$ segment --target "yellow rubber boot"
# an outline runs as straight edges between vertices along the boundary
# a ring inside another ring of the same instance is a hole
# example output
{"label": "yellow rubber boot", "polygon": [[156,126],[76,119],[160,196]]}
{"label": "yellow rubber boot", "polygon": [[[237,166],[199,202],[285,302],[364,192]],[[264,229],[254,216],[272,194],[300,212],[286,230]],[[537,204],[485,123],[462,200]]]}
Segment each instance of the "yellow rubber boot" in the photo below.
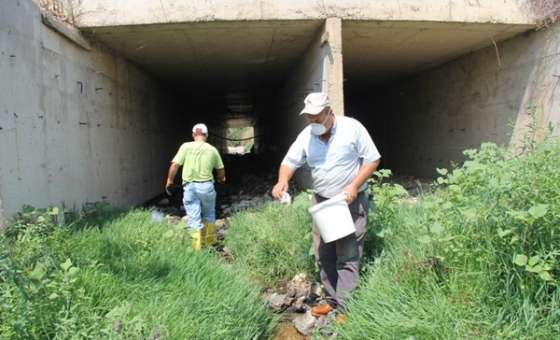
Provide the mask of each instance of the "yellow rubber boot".
{"label": "yellow rubber boot", "polygon": [[207,230],[206,223],[200,230],[200,241],[201,247],[205,247],[208,245],[207,242]]}
{"label": "yellow rubber boot", "polygon": [[200,251],[202,243],[201,240],[201,230],[193,230],[189,232],[192,239],[192,244],[193,250],[197,253]]}
{"label": "yellow rubber boot", "polygon": [[211,246],[215,245],[216,241],[216,227],[215,223],[207,223],[206,225],[205,223],[206,234],[205,243],[207,246]]}

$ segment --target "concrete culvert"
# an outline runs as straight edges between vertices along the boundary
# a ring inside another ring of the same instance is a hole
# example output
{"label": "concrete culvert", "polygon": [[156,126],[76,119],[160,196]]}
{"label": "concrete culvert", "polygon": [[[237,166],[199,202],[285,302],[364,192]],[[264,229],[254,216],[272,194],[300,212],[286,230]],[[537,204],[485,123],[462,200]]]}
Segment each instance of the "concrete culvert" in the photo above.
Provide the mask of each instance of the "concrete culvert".
{"label": "concrete culvert", "polygon": [[535,33],[535,20],[515,1],[467,1],[451,5],[448,1],[371,2],[355,1],[317,3],[304,1],[220,1],[208,2],[169,0],[140,4],[135,1],[85,0],[72,2],[73,26],[55,24],[30,0],[1,2],[0,9],[0,72],[4,91],[0,91],[0,195],[5,213],[10,216],[27,203],[37,206],[62,205],[79,209],[85,202],[104,201],[122,207],[141,203],[161,193],[167,165],[180,144],[190,138],[190,126],[204,121],[216,135],[209,141],[223,148],[229,121],[249,121],[257,138],[253,149],[257,161],[275,168],[305,122],[298,116],[305,94],[316,90],[329,93],[335,114],[354,116],[368,128],[383,156],[383,165],[402,175],[433,176],[435,169],[462,159],[461,150],[489,141],[507,144],[520,140],[528,121],[527,106],[537,115],[539,127],[559,122],[557,87],[559,33],[557,25]]}

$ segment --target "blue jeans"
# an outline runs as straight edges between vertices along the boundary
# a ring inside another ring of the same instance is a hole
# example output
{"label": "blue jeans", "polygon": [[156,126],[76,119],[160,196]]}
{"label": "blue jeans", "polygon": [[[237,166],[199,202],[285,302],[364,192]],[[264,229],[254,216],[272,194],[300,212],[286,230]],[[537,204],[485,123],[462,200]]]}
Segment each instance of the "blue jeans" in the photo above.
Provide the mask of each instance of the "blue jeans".
{"label": "blue jeans", "polygon": [[184,185],[183,203],[188,217],[187,226],[194,229],[201,229],[203,226],[202,220],[206,223],[215,223],[216,218],[215,213],[216,192],[212,181],[205,182],[191,182]]}

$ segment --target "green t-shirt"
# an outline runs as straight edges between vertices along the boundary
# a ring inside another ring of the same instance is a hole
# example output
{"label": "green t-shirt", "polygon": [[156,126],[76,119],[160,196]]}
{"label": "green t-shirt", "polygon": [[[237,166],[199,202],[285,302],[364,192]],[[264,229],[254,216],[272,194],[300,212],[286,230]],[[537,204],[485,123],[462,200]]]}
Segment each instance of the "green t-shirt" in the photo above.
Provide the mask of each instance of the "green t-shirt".
{"label": "green t-shirt", "polygon": [[204,181],[213,180],[212,169],[220,169],[224,167],[222,160],[217,149],[208,143],[198,141],[200,142],[189,142],[182,144],[172,161],[172,162],[183,166],[182,175],[183,183],[195,181]]}

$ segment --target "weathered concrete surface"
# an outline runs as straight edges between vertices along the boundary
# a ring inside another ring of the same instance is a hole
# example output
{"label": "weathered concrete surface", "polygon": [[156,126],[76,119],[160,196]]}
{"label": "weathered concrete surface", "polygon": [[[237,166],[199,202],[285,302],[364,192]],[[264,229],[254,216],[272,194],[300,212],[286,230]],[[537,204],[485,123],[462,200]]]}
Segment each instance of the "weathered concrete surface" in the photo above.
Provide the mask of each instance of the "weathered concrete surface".
{"label": "weathered concrete surface", "polygon": [[174,84],[185,92],[192,91],[226,91],[244,86],[261,87],[263,83],[277,86],[285,77],[305,53],[317,31],[323,24],[323,20],[306,20],[301,21],[206,22],[198,23],[166,24],[143,26],[130,26],[83,29],[84,32],[114,49],[123,56],[142,66],[160,78]]}
{"label": "weathered concrete surface", "polygon": [[[314,40],[305,53],[284,84],[275,108],[275,114],[269,118],[271,122],[267,133],[270,137],[268,143],[275,146],[278,153],[283,155],[300,131],[307,123],[303,116],[298,115],[304,106],[303,101],[306,95],[311,92],[325,92],[330,96],[332,109],[338,115],[344,114],[342,42],[341,37],[341,20],[337,18],[328,18],[323,25],[316,33]],[[296,176],[301,185],[307,183],[307,171],[303,169]]]}
{"label": "weathered concrete surface", "polygon": [[[511,53],[510,60],[514,59],[517,65],[525,65],[530,68],[530,73],[518,113],[510,143],[514,147],[519,147],[525,136],[529,135],[537,140],[542,140],[549,132],[549,127],[553,127],[555,135],[560,135],[560,23],[547,30],[525,35],[503,45],[503,53]],[[529,128],[530,123],[534,123],[537,130],[533,131]]]}
{"label": "weathered concrete surface", "polygon": [[208,21],[283,20],[302,20],[338,17],[343,19],[364,20],[427,21],[454,22],[527,24],[532,23],[516,0],[470,0],[460,1],[438,0],[347,0],[343,1],[337,0],[306,1],[296,0],[167,0],[151,1],[129,0],[75,0],[74,5],[77,24],[83,28],[109,26]]}
{"label": "weathered concrete surface", "polygon": [[333,109],[337,114],[343,114],[344,110],[343,93],[341,35],[340,19],[334,18],[328,18],[320,29],[316,31],[313,41],[297,65],[291,72],[282,87],[275,110],[275,114],[269,118],[275,122],[270,127],[270,135],[274,136],[269,143],[276,144],[281,144],[281,149],[286,149],[307,123],[299,114],[303,107],[303,101],[307,93],[325,91],[331,98]]}
{"label": "weathered concrete surface", "polygon": [[540,129],[537,135],[542,137],[546,126],[551,122],[559,132],[560,112],[560,30],[558,26],[547,30],[527,33],[498,44],[498,49],[492,46],[467,55],[451,62],[394,84],[385,90],[377,89],[368,93],[365,83],[358,85],[365,91],[359,95],[354,94],[352,98],[361,97],[365,102],[360,109],[369,110],[364,116],[370,115],[366,125],[375,131],[381,128],[391,132],[384,135],[384,163],[398,172],[423,176],[434,176],[436,167],[448,167],[451,161],[463,160],[462,150],[478,146],[487,140],[506,146],[519,141],[525,132],[529,119],[527,113],[530,107],[534,107]]}
{"label": "weathered concrete surface", "polygon": [[5,213],[9,215],[20,209],[24,203],[40,207],[64,203],[68,207],[79,207],[86,201],[106,201],[119,206],[138,203],[161,191],[161,182],[176,142],[167,132],[171,110],[168,100],[156,82],[139,69],[123,59],[97,48],[88,53],[42,24],[39,10],[31,0],[10,1],[0,1],[0,195]]}
{"label": "weathered concrete surface", "polygon": [[508,24],[432,22],[360,21],[344,21],[342,25],[344,57],[344,70],[345,76],[353,81],[368,81],[371,86],[372,81],[379,83],[408,75],[432,68],[466,54],[488,46],[534,28],[534,25],[514,25]]}

